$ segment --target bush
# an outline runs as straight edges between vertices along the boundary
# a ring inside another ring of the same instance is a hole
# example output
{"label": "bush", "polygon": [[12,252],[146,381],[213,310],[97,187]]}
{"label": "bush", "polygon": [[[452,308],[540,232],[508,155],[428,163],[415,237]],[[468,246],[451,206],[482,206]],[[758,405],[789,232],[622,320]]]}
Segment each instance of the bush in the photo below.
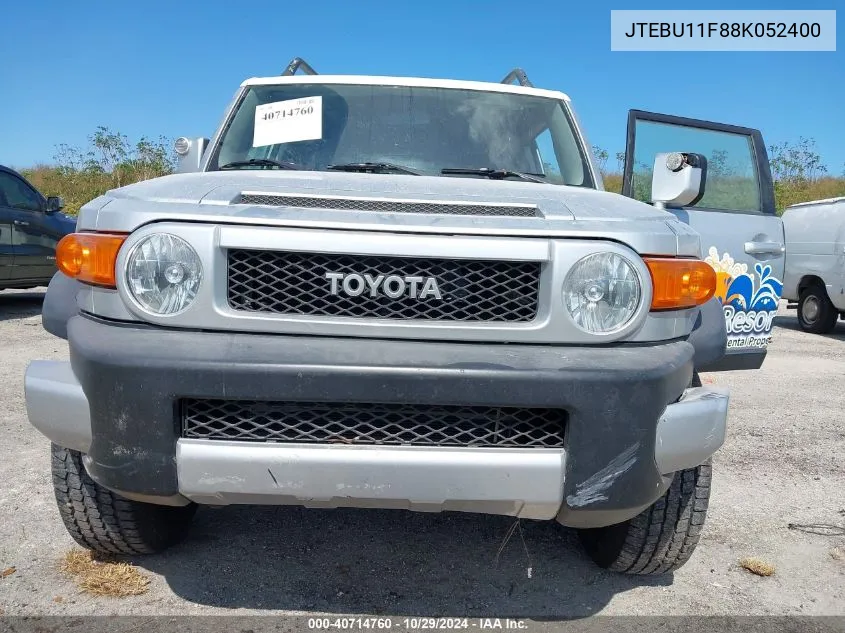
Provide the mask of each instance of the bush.
{"label": "bush", "polygon": [[[845,177],[827,176],[827,168],[816,151],[814,140],[801,137],[797,143],[786,142],[769,147],[770,164],[774,182],[776,209],[780,216],[788,206],[803,202],[845,196]],[[730,208],[741,209],[756,208],[758,203],[753,179],[736,173],[736,169],[727,162],[726,152],[714,151],[708,158],[708,180],[703,205],[709,205],[715,208]],[[638,165],[633,174],[634,197],[640,200],[650,200],[651,168],[646,165]],[[602,173],[606,190],[621,194],[622,184],[622,174],[617,172]],[[593,151],[602,166],[606,165],[607,151],[594,145]],[[624,153],[616,153],[618,167],[621,171]]]}
{"label": "bush", "polygon": [[89,145],[85,150],[62,144],[58,146],[54,165],[39,165],[19,171],[44,194],[62,196],[65,202],[65,213],[76,214],[82,205],[112,189],[171,173],[175,165],[175,157],[171,149],[173,144],[163,137],[153,140],[143,137],[132,145],[125,135],[113,132],[102,126],[88,139]]}
{"label": "bush", "polygon": [[[82,205],[112,189],[172,173],[176,163],[171,142],[163,137],[153,140],[143,135],[134,145],[124,135],[100,126],[88,139],[88,147],[83,149],[62,145],[58,145],[54,165],[39,164],[19,171],[44,194],[63,196],[67,213],[76,214]],[[770,162],[774,179],[777,212],[781,214],[786,207],[801,202],[845,196],[845,177],[827,176],[827,170],[815,149],[815,140],[801,137],[795,145],[787,142],[769,147]],[[747,187],[753,180],[735,175],[717,150],[709,159],[711,170],[706,197],[714,206],[731,206],[742,208],[756,204],[756,194]],[[606,191],[620,193],[622,188],[621,170],[624,160],[624,152],[615,153],[617,172],[606,172],[609,153],[595,145],[593,151],[601,168]],[[650,196],[650,167],[644,165],[636,170],[634,186],[636,199],[647,200]]]}
{"label": "bush", "polygon": [[623,177],[621,173],[605,173],[603,177],[604,186],[606,190],[616,193],[621,193]]}

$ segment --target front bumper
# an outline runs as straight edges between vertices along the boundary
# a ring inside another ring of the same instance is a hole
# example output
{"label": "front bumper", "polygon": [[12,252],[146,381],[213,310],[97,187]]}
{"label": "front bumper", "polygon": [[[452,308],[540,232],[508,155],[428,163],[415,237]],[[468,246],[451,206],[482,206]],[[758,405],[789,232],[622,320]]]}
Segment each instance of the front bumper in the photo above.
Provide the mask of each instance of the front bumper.
{"label": "front bumper", "polygon": [[[673,472],[704,462],[724,442],[728,393],[715,387],[688,388],[692,374],[693,346],[683,341],[645,346],[572,347],[460,344],[176,331],[152,327],[119,325],[77,315],[68,322],[71,363],[33,361],[25,377],[27,406],[31,423],[58,444],[84,452],[87,471],[99,484],[132,498],[164,503],[291,503],[323,507],[349,506],[474,511],[560,521],[575,527],[609,526],[636,515],[665,492]],[[182,398],[281,400],[305,402],[367,402],[563,408],[568,412],[564,449],[322,445],[237,442],[181,438],[178,404]]]}

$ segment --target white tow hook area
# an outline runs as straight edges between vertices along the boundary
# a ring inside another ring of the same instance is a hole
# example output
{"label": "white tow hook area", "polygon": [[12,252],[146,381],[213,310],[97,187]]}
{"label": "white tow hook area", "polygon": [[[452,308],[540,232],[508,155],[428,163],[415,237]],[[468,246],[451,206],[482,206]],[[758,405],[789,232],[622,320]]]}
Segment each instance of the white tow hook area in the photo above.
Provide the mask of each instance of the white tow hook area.
{"label": "white tow hook area", "polygon": [[655,460],[661,474],[668,474],[699,465],[708,459],[724,443],[729,399],[729,390],[722,387],[707,386],[687,389],[678,402],[668,405],[657,425],[655,452]]}

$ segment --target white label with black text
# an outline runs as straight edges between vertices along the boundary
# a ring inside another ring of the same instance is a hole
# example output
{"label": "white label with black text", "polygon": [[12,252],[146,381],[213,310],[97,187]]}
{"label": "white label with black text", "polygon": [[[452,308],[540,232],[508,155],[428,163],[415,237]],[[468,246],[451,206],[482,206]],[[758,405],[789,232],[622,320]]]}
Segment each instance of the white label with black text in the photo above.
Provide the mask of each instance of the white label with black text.
{"label": "white label with black text", "polygon": [[322,139],[322,96],[315,96],[264,104],[256,107],[255,112],[253,147],[257,147],[292,142]]}

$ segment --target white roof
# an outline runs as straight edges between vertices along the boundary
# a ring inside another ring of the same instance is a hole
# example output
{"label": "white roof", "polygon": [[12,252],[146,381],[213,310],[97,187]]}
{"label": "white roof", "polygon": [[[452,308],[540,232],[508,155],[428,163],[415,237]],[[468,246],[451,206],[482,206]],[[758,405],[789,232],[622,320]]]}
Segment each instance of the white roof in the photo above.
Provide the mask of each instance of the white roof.
{"label": "white roof", "polygon": [[338,75],[316,75],[302,75],[249,78],[240,85],[245,86],[297,84],[335,84],[358,85],[383,85],[458,89],[530,95],[555,99],[570,101],[569,97],[561,92],[521,86],[514,84],[507,84],[488,82],[408,77],[373,76]]}

